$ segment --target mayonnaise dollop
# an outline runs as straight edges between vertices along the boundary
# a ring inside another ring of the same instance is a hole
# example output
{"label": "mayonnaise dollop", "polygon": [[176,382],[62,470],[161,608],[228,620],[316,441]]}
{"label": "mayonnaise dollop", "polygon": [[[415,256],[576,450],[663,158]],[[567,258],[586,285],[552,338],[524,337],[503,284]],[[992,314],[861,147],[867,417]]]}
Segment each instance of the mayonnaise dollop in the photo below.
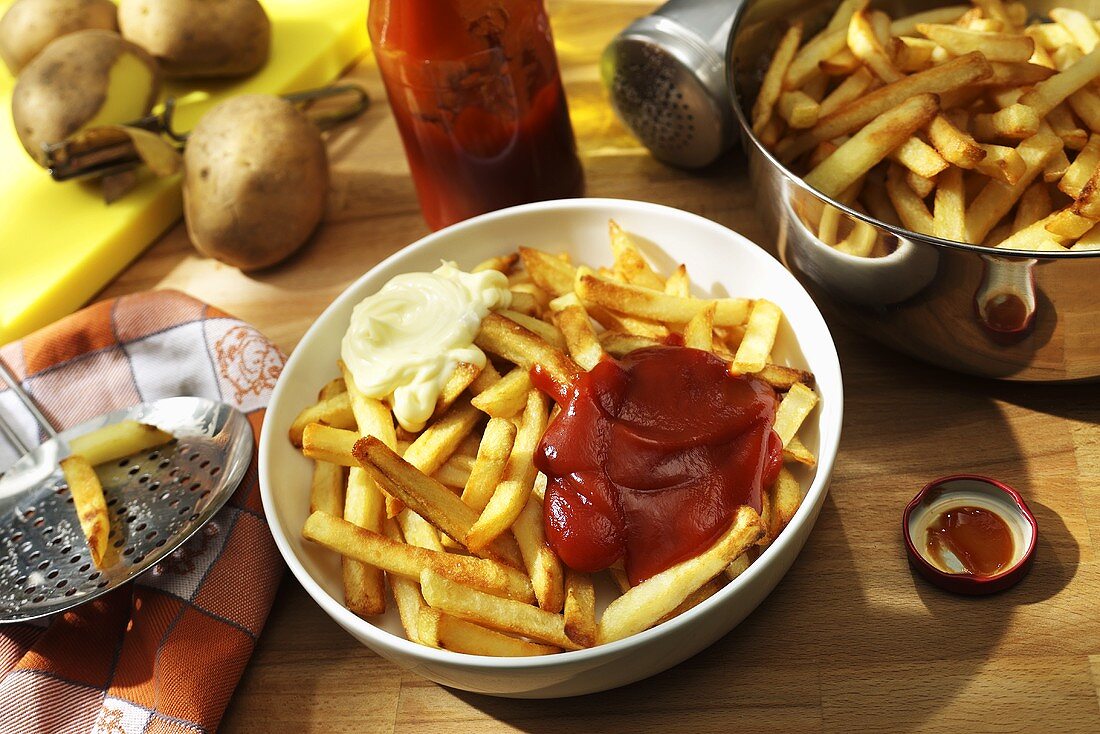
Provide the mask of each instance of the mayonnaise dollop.
{"label": "mayonnaise dollop", "polygon": [[409,273],[396,276],[379,291],[356,305],[342,343],[342,358],[360,392],[390,404],[398,423],[408,431],[420,431],[431,416],[442,388],[460,361],[484,367],[487,357],[473,342],[482,321],[491,310],[507,308],[512,299],[504,273],[493,270],[471,273],[461,272],[453,262],[444,262],[434,273]]}

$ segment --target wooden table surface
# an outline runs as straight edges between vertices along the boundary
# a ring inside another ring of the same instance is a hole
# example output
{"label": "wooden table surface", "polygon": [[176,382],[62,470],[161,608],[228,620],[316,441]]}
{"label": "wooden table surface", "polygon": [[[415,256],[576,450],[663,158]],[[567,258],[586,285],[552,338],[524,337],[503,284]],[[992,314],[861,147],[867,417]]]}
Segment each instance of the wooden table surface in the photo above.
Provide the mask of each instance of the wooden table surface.
{"label": "wooden table surface", "polygon": [[[614,691],[559,702],[506,700],[450,690],[403,671],[361,646],[336,626],[287,574],[259,644],[222,723],[225,732],[678,731],[1003,731],[1100,732],[1100,404],[1096,387],[1065,387],[1003,383],[958,376],[886,351],[838,323],[832,323],[846,379],[845,426],[830,495],[805,549],[779,586],[742,625],[703,653],[654,678]],[[365,120],[329,141],[337,188],[327,222],[300,255],[273,269],[250,276],[196,255],[181,224],[173,229],[100,295],[105,298],[149,288],[178,288],[252,322],[288,352],[331,299],[375,263],[426,233],[376,69],[368,58],[348,75],[368,87],[375,100]],[[768,246],[757,218],[742,155],[731,154],[706,171],[688,174],[654,162],[613,118],[598,78],[597,55],[618,30],[656,4],[647,0],[558,0],[549,4],[590,195],[644,199],[700,213]],[[1033,572],[1017,588],[992,598],[964,599],[938,591],[908,570],[898,530],[902,507],[927,480],[954,472],[988,473],[1018,487],[1037,516],[1041,534]]]}

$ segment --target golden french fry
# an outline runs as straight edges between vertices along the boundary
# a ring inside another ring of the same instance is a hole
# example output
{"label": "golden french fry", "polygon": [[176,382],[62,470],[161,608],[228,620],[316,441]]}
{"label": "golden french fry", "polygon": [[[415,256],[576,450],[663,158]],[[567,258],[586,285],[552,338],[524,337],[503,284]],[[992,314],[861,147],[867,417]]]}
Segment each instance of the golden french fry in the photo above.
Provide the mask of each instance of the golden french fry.
{"label": "golden french fry", "polygon": [[433,475],[438,471],[476,427],[482,419],[482,413],[470,403],[462,402],[454,405],[449,411],[428,427],[413,441],[403,455],[404,460],[427,475]]}
{"label": "golden french fry", "polygon": [[615,312],[598,304],[590,303],[585,303],[588,314],[597,322],[606,329],[657,340],[668,338],[670,331],[666,325],[655,320],[641,318]]}
{"label": "golden french fry", "polygon": [[420,576],[421,589],[425,599],[432,608],[481,625],[504,632],[520,635],[536,641],[569,650],[581,649],[565,633],[563,616],[522,602],[491,595],[467,585],[450,579],[432,569],[425,569]]}
{"label": "golden french fry", "polygon": [[979,144],[980,148],[985,152],[985,156],[974,166],[975,170],[989,177],[1009,185],[1015,184],[1026,172],[1027,166],[1023,159],[1014,148],[991,144]]}
{"label": "golden french fry", "polygon": [[845,143],[831,156],[805,176],[805,182],[828,196],[838,195],[905,141],[918,129],[927,124],[938,112],[938,104],[934,95],[922,94],[911,97],[895,109],[885,112],[871,121]]}
{"label": "golden french fry", "polygon": [[779,97],[784,85],[784,79],[801,41],[802,33],[802,23],[795,23],[790,26],[781,39],[762,82],[752,113],[753,120],[752,124],[753,132],[759,135],[771,120],[775,104]]}
{"label": "golden french fry", "polygon": [[[584,302],[590,302],[634,316],[681,324],[686,323],[709,303],[710,299],[683,298],[627,284],[616,283],[584,268],[579,268],[575,291]],[[714,324],[724,326],[739,325],[747,319],[750,301],[741,297],[713,299],[715,307]]]}
{"label": "golden french fry", "polygon": [[994,113],[984,113],[973,115],[972,124],[975,138],[983,140],[1005,139],[1012,140],[1022,140],[1037,134],[1041,122],[1041,118],[1035,109],[1027,105],[1015,103]]}
{"label": "golden french fry", "polygon": [[611,248],[615,261],[613,269],[617,276],[625,282],[640,286],[657,290],[663,290],[665,284],[663,279],[654,272],[629,235],[613,220],[609,220],[609,233]]}
{"label": "golden french fry", "polygon": [[304,428],[302,449],[303,455],[316,461],[324,461],[348,467],[358,466],[352,452],[355,442],[361,436],[355,431],[335,428],[318,423],[311,423]]}
{"label": "golden french fry", "polygon": [[[711,304],[695,315],[686,325],[684,331],[684,346],[710,352],[713,345],[713,321],[715,306]],[[753,320],[750,315],[750,325]]]}
{"label": "golden french fry", "polygon": [[[464,503],[461,499],[439,482],[425,475],[374,437],[366,437],[359,440],[354,447],[354,457],[384,489],[438,529],[460,543],[464,540],[477,519],[477,513]],[[497,537],[493,542],[478,550],[475,554],[500,561],[515,568],[522,568],[522,558],[510,536]]]}
{"label": "golden french fry", "polygon": [[565,345],[573,359],[585,370],[590,370],[604,357],[604,353],[585,308],[575,293],[570,293],[553,300],[550,305],[554,322],[564,337]]}
{"label": "golden french fry", "polygon": [[922,176],[911,171],[906,171],[906,183],[921,199],[925,199],[932,194],[936,187],[936,182],[929,178]]}
{"label": "golden french fry", "polygon": [[596,641],[597,627],[595,607],[595,592],[591,576],[567,568],[565,579],[566,593],[564,607],[565,633],[572,640],[583,647],[592,647]]}
{"label": "golden french fry", "polygon": [[777,517],[780,530],[788,525],[796,513],[803,499],[801,487],[798,481],[790,471],[781,467],[774,491],[773,509]]}
{"label": "golden french fry", "polygon": [[355,427],[355,419],[352,412],[348,393],[344,392],[323,400],[302,410],[292,423],[289,433],[290,440],[295,446],[300,447],[302,443],[302,434],[306,425],[315,422],[346,429]]}
{"label": "golden french fry", "polygon": [[959,129],[943,115],[937,115],[931,122],[927,131],[929,140],[939,154],[947,161],[962,168],[969,169],[974,168],[985,158],[986,152],[969,134]]}
{"label": "golden french fry", "polygon": [[674,609],[659,620],[658,619],[657,625],[674,618],[695,607],[718,592],[724,585],[721,574],[702,585],[693,592],[682,602]]}
{"label": "golden french fry", "polygon": [[513,369],[491,387],[480,393],[471,400],[471,405],[494,418],[511,418],[522,410],[527,402],[527,396],[532,387],[527,368],[521,366]]}
{"label": "golden french fry", "polygon": [[1028,168],[1015,184],[1007,185],[999,181],[991,180],[984,186],[980,193],[970,204],[967,211],[967,224],[968,242],[981,242],[989,232],[1009,211],[1023,192],[1043,169],[1049,158],[1061,149],[1061,141],[1050,131],[1041,129],[1038,134],[1022,142],[1016,149]]}
{"label": "golden french fry", "polygon": [[773,429],[782,441],[783,445],[787,446],[809,414],[817,404],[818,398],[815,392],[801,383],[797,383],[791,387],[780,403],[776,413]]}
{"label": "golden french fry", "polygon": [[510,288],[511,298],[510,310],[537,317],[545,307],[550,299],[543,290],[532,283],[527,283],[514,286]]}
{"label": "golden french fry", "polygon": [[941,174],[935,196],[933,227],[935,236],[964,243],[966,236],[965,203],[965,192],[963,186],[963,169],[952,167]]}
{"label": "golden french fry", "polygon": [[865,9],[853,14],[847,29],[847,43],[852,54],[876,75],[885,82],[895,82],[905,76],[895,67],[880,38],[878,38],[872,25],[871,15]]}
{"label": "golden french fry", "polygon": [[952,25],[922,23],[917,26],[918,31],[944,48],[953,55],[960,55],[976,51],[983,53],[989,61],[1010,62],[1026,62],[1031,58],[1036,45],[1032,38],[1020,34],[977,31]]}
{"label": "golden french fry", "polygon": [[743,374],[756,372],[763,369],[772,350],[782,316],[782,311],[775,304],[763,299],[759,299],[754,302],[748,321],[745,334],[737,351],[732,367],[733,371]]}
{"label": "golden french fry", "polygon": [[927,178],[933,178],[946,169],[949,164],[934,148],[918,138],[910,137],[891,153],[889,157],[907,168],[914,173]]}
{"label": "golden french fry", "polygon": [[[109,516],[102,487],[90,461],[83,455],[75,454],[61,461],[60,465],[70,492],[80,525],[86,539],[92,560],[96,567],[102,568],[108,549],[108,542],[110,531]],[[98,448],[98,444],[88,443],[89,446]]]}
{"label": "golden french fry", "polygon": [[344,470],[342,466],[324,461],[315,461],[311,482],[310,501],[310,512],[321,511],[337,516],[342,515],[345,499]]}
{"label": "golden french fry", "polygon": [[981,53],[975,52],[957,58],[923,72],[916,73],[884,86],[857,99],[828,116],[821,119],[811,131],[810,139],[815,143],[832,139],[860,128],[881,115],[894,110],[913,98],[925,94],[941,94],[970,84],[992,75],[992,67]]}
{"label": "golden french fry", "polygon": [[475,343],[481,348],[498,355],[528,370],[537,365],[560,385],[568,385],[581,370],[575,362],[561,351],[532,332],[513,321],[495,313],[490,313],[482,322]]}
{"label": "golden french fry", "polygon": [[699,555],[661,572],[632,588],[608,606],[599,622],[597,638],[599,643],[611,642],[645,630],[672,611],[692,593],[723,571],[732,561],[763,535],[763,528],[758,514],[746,505],[737,510],[729,529],[708,549]]}
{"label": "golden french fry", "polygon": [[862,67],[848,77],[822,100],[819,106],[819,119],[832,114],[842,107],[857,99],[872,87],[874,80],[869,71]]}
{"label": "golden french fry", "polygon": [[734,559],[725,569],[725,575],[727,579],[732,581],[746,571],[751,563],[750,553],[746,552]]}
{"label": "golden french fry", "polygon": [[1094,133],[1090,137],[1087,144],[1082,148],[1061,178],[1058,184],[1058,189],[1069,196],[1077,198],[1095,170],[1100,166],[1100,135]]}
{"label": "golden french fry", "polygon": [[817,122],[820,111],[820,103],[801,90],[796,91],[784,92],[780,95],[776,108],[779,114],[787,123],[790,128],[799,129],[811,128]]}
{"label": "golden french fry", "polygon": [[1078,10],[1067,8],[1052,8],[1049,14],[1052,20],[1056,21],[1068,34],[1081,51],[1087,54],[1093,51],[1100,42],[1100,36],[1095,25],[1085,14]]}
{"label": "golden french fry", "polygon": [[1060,148],[1054,152],[1044,165],[1042,171],[1042,178],[1047,183],[1056,183],[1061,179],[1069,168],[1071,164],[1063,149]]}
{"label": "golden french fry", "polygon": [[307,519],[302,531],[303,537],[320,544],[340,554],[383,569],[387,572],[419,581],[421,572],[429,569],[434,573],[476,588],[487,594],[498,596],[526,605],[534,601],[534,595],[529,580],[523,572],[495,561],[430,550],[396,541],[338,518],[314,512]]}
{"label": "golden french fry", "polygon": [[531,495],[513,525],[512,530],[520,550],[540,607],[550,612],[561,612],[564,602],[564,586],[563,565],[546,541],[543,522],[543,502]]}
{"label": "golden french fry", "polygon": [[[371,616],[384,613],[386,606],[383,572],[380,568],[345,556],[342,565],[342,576],[346,607],[359,616]],[[376,533],[381,533],[385,514],[385,501],[381,492],[365,471],[357,467],[349,469],[343,520]]]}
{"label": "golden french fry", "polygon": [[777,390],[782,391],[787,391],[795,384],[800,382],[806,385],[813,385],[814,377],[811,372],[790,367],[773,364],[768,364],[756,373],[756,377],[763,380]]}
{"label": "golden french fry", "polygon": [[538,318],[514,311],[508,310],[499,310],[498,314],[513,321],[534,333],[553,346],[559,349],[565,349],[565,341],[559,329],[553,324]]}
{"label": "golden french fry", "polygon": [[911,35],[916,32],[919,25],[923,23],[954,23],[971,8],[966,5],[957,5],[929,10],[892,20],[890,27],[890,33],[894,36],[904,36]]}
{"label": "golden french fry", "polygon": [[442,484],[460,491],[465,486],[469,479],[472,468],[473,461],[467,457],[452,455],[440,468],[430,475]]}
{"label": "golden french fry", "polygon": [[[401,623],[407,637],[410,641],[428,643],[421,640],[419,634],[419,616],[421,611],[427,608],[420,591],[418,581],[396,574],[386,574],[394,598]],[[383,525],[383,531],[386,538],[396,542],[403,542],[402,534],[394,518],[385,518]]]}
{"label": "golden french fry", "polygon": [[664,290],[666,294],[682,297],[691,297],[690,281],[685,264],[679,264],[666,280]]}
{"label": "golden french fry", "polygon": [[607,353],[615,357],[622,357],[635,350],[659,345],[661,342],[648,338],[616,331],[604,331],[599,337],[602,346]]}
{"label": "golden french fry", "polygon": [[1089,132],[1078,126],[1066,102],[1056,106],[1048,113],[1046,120],[1050,125],[1053,131],[1063,142],[1064,147],[1071,150],[1081,150],[1088,142]]}
{"label": "golden french fry", "polygon": [[1052,212],[1053,208],[1049,188],[1042,182],[1036,181],[1021,195],[1012,226],[1012,232],[1019,231],[1044,218]]}
{"label": "golden french fry", "polygon": [[495,270],[503,273],[507,275],[511,274],[519,258],[518,253],[511,253],[507,255],[491,257],[483,261],[474,267],[471,272],[480,272],[488,270]]}
{"label": "golden french fry", "polygon": [[418,635],[421,643],[434,647],[468,654],[501,657],[518,657],[550,654],[560,652],[560,648],[519,639],[430,608],[424,608],[418,616]]}
{"label": "golden french fry", "polygon": [[341,377],[330,380],[324,385],[318,394],[318,401],[325,400],[347,391],[346,381]]}
{"label": "golden french fry", "polygon": [[123,458],[167,443],[173,439],[172,435],[151,425],[141,423],[134,420],[125,420],[117,423],[109,424],[77,437],[67,440],[71,453],[81,455],[92,467]]}
{"label": "golden french fry", "polygon": [[797,41],[793,44],[796,50],[786,67],[782,77],[782,89],[798,89],[818,73],[821,63],[843,50],[846,44],[846,21],[844,27],[830,31],[825,31],[809,41],[799,50]]}
{"label": "golden french fry", "polygon": [[461,497],[464,502],[480,514],[487,505],[502,477],[513,447],[517,429],[513,422],[504,418],[495,417],[490,419],[484,431],[475,462]]}
{"label": "golden french fry", "polygon": [[935,64],[935,57],[938,46],[933,42],[926,39],[907,37],[891,38],[891,54],[894,65],[899,71],[907,74],[926,70]]}
{"label": "golden french fry", "polygon": [[915,194],[905,181],[904,170],[899,166],[893,165],[888,168],[886,189],[888,196],[904,226],[911,230],[926,234],[934,234],[934,220],[923,201]]}
{"label": "golden french fry", "polygon": [[470,387],[480,374],[483,369],[471,363],[462,362],[456,365],[450,376],[444,384],[441,390],[433,413],[433,417],[439,416],[446,412],[466,389]]}
{"label": "golden french fry", "polygon": [[783,452],[784,460],[801,464],[812,468],[816,466],[817,460],[813,453],[804,445],[797,435],[794,435],[788,443]]}
{"label": "golden french fry", "polygon": [[1100,49],[1094,49],[1075,63],[1046,80],[1038,83],[1020,98],[1020,103],[1032,108],[1039,117],[1044,117],[1057,105],[1064,101],[1072,94],[1100,75]]}
{"label": "golden french fry", "polygon": [[520,247],[518,251],[528,273],[536,284],[554,297],[559,296],[572,291],[575,274],[575,269],[572,265],[544,252],[530,248]]}
{"label": "golden french fry", "polygon": [[511,526],[527,503],[537,471],[533,463],[534,454],[547,425],[548,415],[548,398],[535,388],[528,393],[527,402],[503,476],[491,498],[464,538],[456,538],[464,543],[474,554],[480,552]]}

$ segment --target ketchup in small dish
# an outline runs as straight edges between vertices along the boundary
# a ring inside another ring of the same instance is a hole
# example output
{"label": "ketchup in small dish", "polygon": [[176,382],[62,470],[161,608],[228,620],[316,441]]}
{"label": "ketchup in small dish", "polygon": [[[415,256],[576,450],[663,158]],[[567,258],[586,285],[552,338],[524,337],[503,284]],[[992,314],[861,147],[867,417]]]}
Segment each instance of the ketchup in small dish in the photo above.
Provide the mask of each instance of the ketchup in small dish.
{"label": "ketchup in small dish", "polygon": [[561,415],[547,428],[534,461],[548,479],[544,508],[544,521],[548,542],[568,566],[579,571],[595,573],[622,559],[631,584],[638,583],[707,549],[729,526],[738,507],[748,505],[760,512],[763,489],[775,482],[782,462],[782,444],[772,428],[778,400],[775,390],[758,378],[730,374],[727,363],[707,352],[679,346],[659,346],[634,351],[620,360],[606,359],[565,387],[554,383],[537,367],[532,373],[536,385],[562,403]]}
{"label": "ketchup in small dish", "polygon": [[976,595],[995,592],[1016,584],[1030,568],[1037,536],[1037,524],[1022,497],[1012,488],[995,480],[975,475],[957,475],[937,480],[924,487],[908,505],[903,516],[903,534],[911,564],[925,577],[942,588],[959,593]]}

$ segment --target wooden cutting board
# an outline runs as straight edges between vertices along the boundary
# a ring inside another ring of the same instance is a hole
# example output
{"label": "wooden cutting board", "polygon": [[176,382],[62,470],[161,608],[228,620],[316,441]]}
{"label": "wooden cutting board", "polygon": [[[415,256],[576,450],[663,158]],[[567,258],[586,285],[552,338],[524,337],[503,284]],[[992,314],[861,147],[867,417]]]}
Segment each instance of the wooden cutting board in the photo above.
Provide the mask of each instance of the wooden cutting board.
{"label": "wooden cutting board", "polygon": [[[79,308],[182,215],[179,179],[145,180],[139,187],[111,205],[103,202],[97,186],[76,182],[56,183],[26,155],[16,135],[9,111],[14,80],[0,64],[0,344],[14,340]],[[238,82],[203,81],[167,84],[163,95],[178,98],[175,128],[189,131],[206,110],[228,96],[245,93],[285,93],[322,85],[337,78],[367,47],[366,0],[261,0],[271,19],[273,31],[271,59],[259,73]],[[12,0],[0,0],[0,10],[5,10]]]}

